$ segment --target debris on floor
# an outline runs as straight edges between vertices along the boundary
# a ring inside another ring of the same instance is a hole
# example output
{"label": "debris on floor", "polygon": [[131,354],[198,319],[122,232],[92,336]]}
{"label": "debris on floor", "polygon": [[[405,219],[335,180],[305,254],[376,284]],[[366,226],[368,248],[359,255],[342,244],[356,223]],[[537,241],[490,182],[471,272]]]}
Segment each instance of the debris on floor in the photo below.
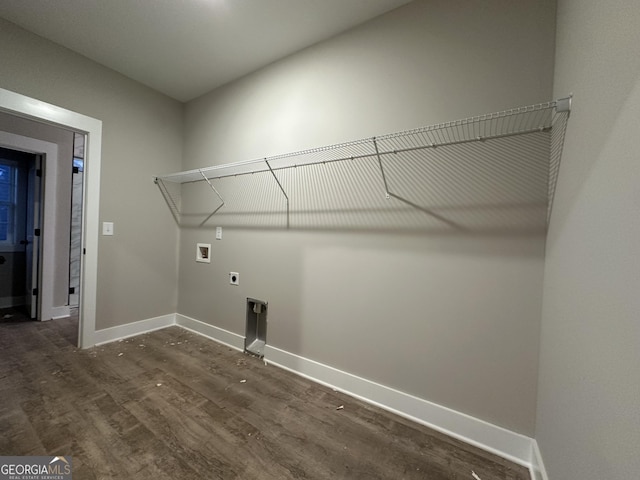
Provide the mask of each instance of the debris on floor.
{"label": "debris on floor", "polygon": [[158,383],[157,382],[156,387],[158,387],[162,386],[162,383]]}
{"label": "debris on floor", "polygon": [[118,355],[118,357],[123,356],[123,352],[120,352]]}
{"label": "debris on floor", "polygon": [[6,314],[2,317],[5,319],[9,319],[13,317],[13,315],[11,314]]}
{"label": "debris on floor", "polygon": [[341,405],[337,407],[336,410],[342,410],[344,409],[344,405]]}
{"label": "debris on floor", "polygon": [[242,379],[241,381],[240,379],[240,383],[245,383],[248,381],[246,379]]}
{"label": "debris on floor", "polygon": [[471,472],[472,476],[475,480],[481,480],[481,478],[472,470]]}

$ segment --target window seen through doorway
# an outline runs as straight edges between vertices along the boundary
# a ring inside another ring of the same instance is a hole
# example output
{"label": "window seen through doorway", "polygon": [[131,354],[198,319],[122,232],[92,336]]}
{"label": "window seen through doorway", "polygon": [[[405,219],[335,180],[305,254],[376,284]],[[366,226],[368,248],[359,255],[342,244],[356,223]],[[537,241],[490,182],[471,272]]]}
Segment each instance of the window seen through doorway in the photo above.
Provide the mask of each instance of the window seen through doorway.
{"label": "window seen through doorway", "polygon": [[15,219],[16,199],[17,173],[15,167],[5,163],[0,163],[0,242],[7,244],[14,243],[15,233]]}

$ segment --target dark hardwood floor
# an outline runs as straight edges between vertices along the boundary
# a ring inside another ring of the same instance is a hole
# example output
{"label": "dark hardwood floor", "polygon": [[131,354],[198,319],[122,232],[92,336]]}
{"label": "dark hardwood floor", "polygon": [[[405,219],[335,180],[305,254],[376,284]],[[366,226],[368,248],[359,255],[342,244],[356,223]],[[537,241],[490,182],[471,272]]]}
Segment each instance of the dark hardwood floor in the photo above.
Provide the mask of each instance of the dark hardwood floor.
{"label": "dark hardwood floor", "polygon": [[277,368],[182,329],[173,327],[87,350],[76,349],[77,318],[40,323],[9,317],[0,321],[0,455],[72,455],[74,479],[262,479],[473,479],[472,470],[480,480],[529,480],[528,470],[414,423]]}

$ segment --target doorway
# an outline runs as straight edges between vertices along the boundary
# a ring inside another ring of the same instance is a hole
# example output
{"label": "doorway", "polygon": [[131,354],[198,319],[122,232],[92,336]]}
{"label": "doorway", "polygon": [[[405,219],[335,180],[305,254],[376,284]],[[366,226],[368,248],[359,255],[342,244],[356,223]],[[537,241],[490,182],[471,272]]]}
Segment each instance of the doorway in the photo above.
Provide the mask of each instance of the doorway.
{"label": "doorway", "polygon": [[[31,186],[28,190],[33,199],[27,202],[31,215],[28,227],[29,240],[26,244],[26,253],[35,256],[39,262],[30,262],[34,267],[31,278],[32,286],[27,288],[26,295],[31,297],[31,311],[35,312],[34,318],[45,321],[70,316],[70,308],[68,302],[69,238],[71,183],[71,166],[73,133],[60,129],[40,126],[31,120],[15,119],[3,114],[0,117],[3,127],[0,131],[0,144],[6,148],[36,154],[36,160],[42,159],[37,166],[32,163],[30,167],[31,173],[23,176]],[[52,136],[51,141],[40,140],[34,137],[39,136],[46,138]],[[25,135],[6,132],[7,129],[20,132]]]}
{"label": "doorway", "polygon": [[[60,132],[69,137],[69,158],[64,158],[62,147],[57,158],[48,158],[49,162],[73,163],[72,167],[64,168],[59,164],[54,170],[59,175],[73,177],[63,182],[59,177],[55,183],[48,181],[49,186],[58,184],[55,200],[57,209],[55,217],[49,217],[46,221],[55,225],[47,225],[46,236],[42,236],[42,181],[46,176],[46,163],[41,156],[31,152],[0,147],[0,318],[9,319],[15,317],[39,320],[54,320],[70,316],[79,305],[82,222],[82,203],[84,156],[84,134]],[[55,253],[57,264],[54,272],[41,271],[39,261],[42,254],[40,247],[54,241],[55,247],[47,246],[46,251]],[[68,258],[67,271],[58,264]],[[65,246],[63,240],[66,236],[69,240],[69,245]],[[53,295],[47,295],[49,288],[54,288]],[[47,304],[49,299],[53,300],[53,305]]]}
{"label": "doorway", "polygon": [[[84,212],[82,224],[81,286],[79,300],[79,347],[86,348],[95,345],[95,327],[97,284],[100,174],[102,127],[102,121],[42,101],[0,88],[0,112],[35,121],[41,124],[57,126],[72,131],[81,132],[85,137],[84,182],[83,200]],[[53,269],[54,255],[48,255],[44,250],[40,269]],[[43,218],[49,218],[56,202],[48,202],[45,197]],[[44,197],[50,194],[52,189],[45,186]],[[47,222],[42,227],[46,228]]]}
{"label": "doorway", "polygon": [[82,240],[83,193],[84,185],[84,157],[85,135],[78,133],[74,133],[71,196],[70,229],[69,270],[69,292],[68,303],[71,308],[78,307],[80,296],[80,288]]}
{"label": "doorway", "polygon": [[39,252],[38,237],[33,234],[39,232],[40,208],[40,178],[36,176],[40,166],[40,158],[36,154],[0,147],[0,307],[3,319],[8,319],[15,315],[34,319],[38,316],[37,295],[39,266],[38,262]]}

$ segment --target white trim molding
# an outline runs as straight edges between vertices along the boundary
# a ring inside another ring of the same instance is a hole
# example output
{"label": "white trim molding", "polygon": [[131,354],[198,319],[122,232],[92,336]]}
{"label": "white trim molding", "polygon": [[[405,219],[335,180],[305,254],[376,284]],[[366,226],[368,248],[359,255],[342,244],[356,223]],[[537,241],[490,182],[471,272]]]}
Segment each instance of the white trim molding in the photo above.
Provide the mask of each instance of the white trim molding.
{"label": "white trim molding", "polygon": [[52,316],[51,319],[55,320],[64,318],[68,318],[70,315],[70,308],[69,304],[64,306],[56,306],[52,307],[51,312]]}
{"label": "white trim molding", "polygon": [[534,438],[532,442],[531,467],[530,468],[531,476],[532,480],[549,480],[539,447],[537,442]]}
{"label": "white trim molding", "polygon": [[94,344],[99,345],[116,341],[172,326],[176,324],[175,313],[161,316],[113,327],[95,331],[94,336]]}
{"label": "white trim molding", "polygon": [[52,125],[64,127],[87,135],[85,154],[85,167],[83,197],[83,240],[82,245],[86,252],[82,257],[81,271],[79,339],[80,347],[87,348],[94,345],[97,286],[100,180],[102,132],[102,121],[24,95],[0,88],[0,111]]}
{"label": "white trim molding", "polygon": [[232,348],[240,351],[244,351],[244,343],[245,337],[209,324],[181,314],[176,314],[176,324],[185,329],[201,335]]}
{"label": "white trim molding", "polygon": [[[460,440],[528,468],[534,480],[549,480],[545,471],[537,444],[532,438],[519,434],[468,415],[326,365],[266,344],[264,360],[269,364],[294,373],[317,383],[324,385]],[[95,344],[101,344],[111,342],[175,325],[239,351],[244,351],[244,337],[240,335],[181,314],[171,314],[102,330],[95,331]]]}
{"label": "white trim molding", "polygon": [[528,468],[531,464],[531,438],[508,430],[468,415],[357,376],[268,345],[265,348],[265,361],[269,363],[317,382],[426,426]]}
{"label": "white trim molding", "polygon": [[[266,344],[264,358],[267,363],[289,371],[414,421],[531,469],[532,445],[532,438],[508,430],[476,418],[354,375]],[[244,337],[240,335],[180,314],[176,314],[176,325],[240,351],[244,351]]]}

